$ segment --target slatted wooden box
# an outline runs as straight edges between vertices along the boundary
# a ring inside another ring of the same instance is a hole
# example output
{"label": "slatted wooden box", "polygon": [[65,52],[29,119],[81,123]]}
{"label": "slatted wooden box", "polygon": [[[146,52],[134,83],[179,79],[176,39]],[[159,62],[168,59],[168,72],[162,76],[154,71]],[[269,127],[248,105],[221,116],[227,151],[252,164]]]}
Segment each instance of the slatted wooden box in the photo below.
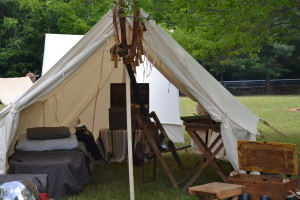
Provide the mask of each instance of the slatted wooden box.
{"label": "slatted wooden box", "polygon": [[[109,108],[109,129],[112,130],[126,130],[127,128],[127,119],[126,108],[121,108],[117,107],[115,108]],[[131,120],[132,128],[133,130],[140,129],[137,124],[136,121],[135,116],[141,112],[139,108],[131,108]],[[146,112],[149,113],[148,108],[146,108]]]}
{"label": "slatted wooden box", "polygon": [[[126,84],[124,83],[112,83],[110,89],[110,104],[111,108],[121,107],[125,108],[126,106]],[[149,83],[139,83],[137,84],[140,92],[140,97],[145,105],[146,108],[149,107]],[[139,103],[138,98],[134,91],[133,87],[131,85],[131,105],[137,107],[139,107]]]}
{"label": "slatted wooden box", "polygon": [[271,200],[284,200],[289,194],[288,190],[294,190],[297,186],[297,180],[286,176],[297,175],[297,167],[296,144],[272,143],[242,141],[238,141],[238,148],[239,168],[248,172],[253,171],[274,174],[277,176],[266,175],[240,174],[228,177],[228,182],[231,183],[245,185],[244,192],[249,193],[251,198],[255,200],[260,198],[261,195],[267,195],[271,197]]}
{"label": "slatted wooden box", "polygon": [[[126,84],[124,83],[113,83],[111,84],[110,93],[110,100],[111,108],[109,108],[109,129],[112,130],[126,130],[127,128],[126,102]],[[146,113],[149,113],[149,83],[138,83],[137,85],[139,89],[140,94],[139,98],[135,93],[135,91],[131,85],[131,112],[132,129],[136,129],[140,128],[136,125],[135,115],[141,112],[140,109],[139,99],[140,97],[141,98],[144,104]]]}

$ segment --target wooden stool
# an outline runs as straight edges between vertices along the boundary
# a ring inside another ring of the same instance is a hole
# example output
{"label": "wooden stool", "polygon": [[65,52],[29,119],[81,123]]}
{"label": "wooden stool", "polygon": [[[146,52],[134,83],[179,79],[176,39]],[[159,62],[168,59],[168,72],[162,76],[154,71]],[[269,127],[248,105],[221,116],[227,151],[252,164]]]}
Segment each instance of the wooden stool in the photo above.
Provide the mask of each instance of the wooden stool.
{"label": "wooden stool", "polygon": [[[241,194],[243,189],[246,186],[242,185],[232,184],[226,183],[212,182],[214,183],[210,183],[202,185],[191,187],[189,189],[189,194],[194,195],[198,195],[200,199],[205,199],[209,200],[214,196],[216,196],[218,200],[222,200],[229,197],[232,197],[232,200],[237,200],[239,195]],[[203,196],[207,196],[206,198]]]}

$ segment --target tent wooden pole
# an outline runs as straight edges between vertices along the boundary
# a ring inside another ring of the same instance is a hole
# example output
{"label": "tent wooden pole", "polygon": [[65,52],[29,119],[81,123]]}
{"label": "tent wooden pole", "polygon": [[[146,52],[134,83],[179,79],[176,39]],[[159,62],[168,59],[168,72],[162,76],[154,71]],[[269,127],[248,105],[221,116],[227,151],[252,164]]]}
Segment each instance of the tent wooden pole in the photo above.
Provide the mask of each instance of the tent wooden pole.
{"label": "tent wooden pole", "polygon": [[130,200],[134,200],[135,199],[134,192],[134,181],[133,164],[133,160],[132,143],[132,139],[131,112],[131,101],[130,82],[130,78],[128,73],[126,73],[126,104],[127,122],[127,132],[128,150],[128,160],[129,178],[130,196]]}

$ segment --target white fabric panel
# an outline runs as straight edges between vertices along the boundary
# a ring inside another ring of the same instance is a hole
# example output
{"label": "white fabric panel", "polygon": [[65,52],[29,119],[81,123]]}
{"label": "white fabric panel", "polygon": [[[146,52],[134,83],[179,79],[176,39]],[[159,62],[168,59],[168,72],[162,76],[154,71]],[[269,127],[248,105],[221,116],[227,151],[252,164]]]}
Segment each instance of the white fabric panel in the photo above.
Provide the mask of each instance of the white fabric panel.
{"label": "white fabric panel", "polygon": [[15,78],[0,78],[0,92],[1,90],[0,97],[0,103],[7,105],[9,104],[14,100],[20,95],[24,93],[27,89],[31,87],[33,83],[29,77],[17,77]]}
{"label": "white fabric panel", "polygon": [[183,143],[184,141],[183,131],[183,127],[182,124],[168,124],[164,123],[163,126],[168,135],[169,138],[174,142],[179,143]]}
{"label": "white fabric panel", "polygon": [[42,75],[44,75],[56,62],[60,60],[62,56],[66,54],[81,38],[82,40],[83,35],[77,35],[57,34],[46,34],[45,37],[44,53],[42,71]]}
{"label": "white fabric panel", "polygon": [[143,65],[136,68],[137,74],[136,78],[138,83],[149,83],[150,87],[149,89],[150,99],[149,98],[150,103],[149,110],[150,112],[155,111],[158,117],[166,131],[170,139],[174,142],[179,143],[183,143],[184,141],[182,122],[180,118],[180,108],[179,93],[178,89],[165,78],[155,67],[151,67],[149,61],[145,60]]}

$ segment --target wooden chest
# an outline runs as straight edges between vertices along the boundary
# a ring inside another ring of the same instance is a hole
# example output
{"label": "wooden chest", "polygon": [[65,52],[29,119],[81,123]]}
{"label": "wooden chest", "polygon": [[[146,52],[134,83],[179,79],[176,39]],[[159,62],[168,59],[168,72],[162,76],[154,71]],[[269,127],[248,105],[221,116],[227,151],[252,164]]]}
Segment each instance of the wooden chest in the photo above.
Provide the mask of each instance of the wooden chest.
{"label": "wooden chest", "polygon": [[295,144],[273,143],[242,141],[238,141],[238,148],[239,168],[248,172],[253,171],[272,174],[273,175],[238,174],[227,178],[228,182],[231,183],[245,185],[244,192],[249,193],[251,199],[260,199],[260,195],[267,195],[271,197],[271,200],[284,200],[289,194],[288,190],[294,190],[297,186],[297,180],[288,176],[297,175],[297,165],[296,146]]}

